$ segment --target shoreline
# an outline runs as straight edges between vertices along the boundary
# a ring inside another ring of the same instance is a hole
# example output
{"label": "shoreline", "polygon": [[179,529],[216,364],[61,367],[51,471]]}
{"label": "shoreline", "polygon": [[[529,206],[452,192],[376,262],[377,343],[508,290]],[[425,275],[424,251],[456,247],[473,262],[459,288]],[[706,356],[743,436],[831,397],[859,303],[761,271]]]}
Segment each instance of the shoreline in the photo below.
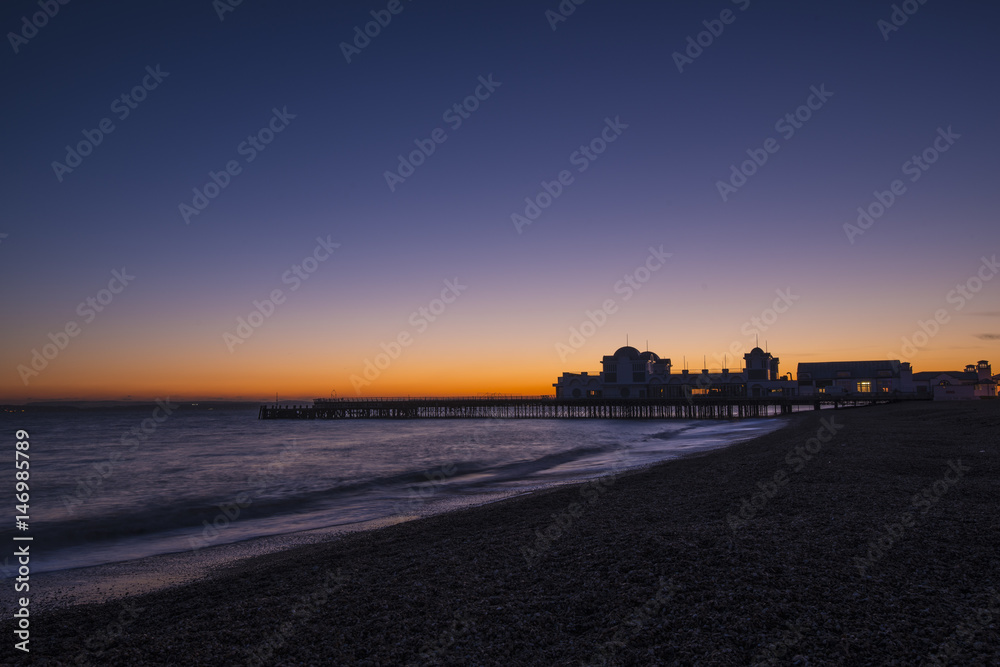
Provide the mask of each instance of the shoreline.
{"label": "shoreline", "polygon": [[[753,439],[580,484],[559,486],[490,504],[448,512],[231,563],[199,581],[117,601],[58,608],[32,616],[32,661],[51,665],[83,655],[94,663],[253,664],[312,662],[539,664],[690,662],[771,664],[801,654],[812,664],[918,663],[939,652],[969,665],[1000,659],[1000,563],[994,547],[1000,543],[996,498],[1000,496],[1000,401],[976,403],[908,405],[798,413],[779,429]],[[977,614],[993,609],[992,622],[975,625]]]}
{"label": "shoreline", "polygon": [[[354,532],[375,530],[396,524],[514,499],[560,487],[584,484],[587,479],[569,481],[547,482],[516,489],[485,491],[470,496],[437,498],[432,504],[421,504],[422,511],[407,515],[398,514],[343,524],[335,524],[290,532],[256,536],[236,541],[211,545],[198,550],[186,549],[137,557],[131,559],[38,572],[31,575],[41,589],[32,597],[32,603],[39,612],[77,604],[109,602],[126,597],[170,588],[210,578],[219,569],[259,555],[281,552],[307,545],[328,542]],[[663,452],[665,459],[617,468],[614,461],[608,471],[595,476],[622,475],[681,458],[735,445],[758,436],[732,434],[732,438],[693,451]],[[16,611],[11,600],[1,599],[0,614]],[[776,424],[772,430],[779,430],[787,425],[782,415],[766,418]],[[698,425],[733,422],[732,420],[699,420]],[[679,433],[670,432],[668,440],[674,439]],[[661,420],[639,420],[654,422]]]}
{"label": "shoreline", "polygon": [[[42,590],[33,594],[32,604],[37,610],[45,612],[80,604],[109,603],[147,593],[175,588],[211,578],[218,569],[260,556],[336,539],[342,534],[366,530],[375,530],[411,519],[392,517],[389,518],[261,537],[207,547],[196,552],[189,550],[157,554],[128,560],[42,572],[30,576]],[[16,609],[7,599],[0,601],[0,613],[7,615]]]}

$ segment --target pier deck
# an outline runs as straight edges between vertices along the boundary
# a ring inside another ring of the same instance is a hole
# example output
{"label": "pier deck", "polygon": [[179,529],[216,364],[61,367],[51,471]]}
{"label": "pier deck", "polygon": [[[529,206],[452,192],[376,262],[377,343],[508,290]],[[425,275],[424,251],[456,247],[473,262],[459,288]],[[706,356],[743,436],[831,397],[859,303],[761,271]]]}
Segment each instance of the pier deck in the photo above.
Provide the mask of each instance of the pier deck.
{"label": "pier deck", "polygon": [[824,407],[837,408],[927,399],[873,394],[869,396],[792,397],[788,396],[759,398],[698,396],[689,398],[618,399],[604,398],[561,399],[545,396],[490,396],[451,398],[378,398],[318,399],[311,404],[264,404],[259,407],[258,419],[404,419],[431,418],[574,419],[712,419],[765,417]]}

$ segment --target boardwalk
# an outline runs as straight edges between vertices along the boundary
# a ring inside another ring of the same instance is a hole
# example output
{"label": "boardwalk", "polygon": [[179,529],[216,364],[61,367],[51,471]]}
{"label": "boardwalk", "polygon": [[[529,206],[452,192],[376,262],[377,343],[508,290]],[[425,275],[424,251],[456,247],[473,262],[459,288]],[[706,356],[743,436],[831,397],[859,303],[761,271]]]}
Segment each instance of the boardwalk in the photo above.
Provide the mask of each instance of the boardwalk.
{"label": "boardwalk", "polygon": [[429,418],[447,419],[468,418],[540,419],[665,419],[670,418],[703,419],[763,417],[785,414],[800,410],[877,404],[916,399],[873,394],[869,396],[809,397],[781,397],[761,398],[700,396],[691,398],[621,399],[588,398],[584,399],[558,399],[547,396],[489,396],[450,398],[386,398],[318,399],[311,405],[290,405],[264,404],[259,409],[259,419],[406,419]]}

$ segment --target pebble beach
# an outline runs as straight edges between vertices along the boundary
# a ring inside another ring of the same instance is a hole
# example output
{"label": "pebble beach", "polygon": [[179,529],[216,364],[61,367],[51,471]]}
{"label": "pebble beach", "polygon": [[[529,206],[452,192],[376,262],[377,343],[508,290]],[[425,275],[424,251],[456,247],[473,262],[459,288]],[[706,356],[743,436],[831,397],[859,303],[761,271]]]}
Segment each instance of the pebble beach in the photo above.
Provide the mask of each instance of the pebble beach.
{"label": "pebble beach", "polygon": [[[220,567],[196,582],[100,603],[63,606],[32,614],[30,654],[7,648],[8,664],[71,665],[646,665],[996,665],[1000,657],[1000,401],[920,403],[798,413],[784,417],[786,427],[750,441],[624,473],[263,555]],[[8,641],[14,635],[9,617],[3,623]]]}

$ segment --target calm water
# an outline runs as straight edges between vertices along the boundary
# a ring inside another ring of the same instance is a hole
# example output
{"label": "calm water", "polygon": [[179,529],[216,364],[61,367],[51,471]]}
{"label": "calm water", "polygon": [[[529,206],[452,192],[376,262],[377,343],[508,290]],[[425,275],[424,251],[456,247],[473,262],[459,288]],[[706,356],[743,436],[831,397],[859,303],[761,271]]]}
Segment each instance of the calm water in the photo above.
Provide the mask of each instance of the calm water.
{"label": "calm water", "polygon": [[[481,420],[330,421],[257,421],[255,408],[200,408],[185,404],[160,424],[147,420],[145,441],[128,434],[152,416],[152,407],[0,415],[10,454],[14,451],[14,431],[22,427],[30,432],[32,572],[40,572],[124,561],[151,555],[192,550],[259,537],[401,516],[418,516],[634,467],[745,439],[779,427],[781,420],[707,421]],[[14,479],[11,461],[5,479]],[[7,563],[3,575],[14,574]]]}

